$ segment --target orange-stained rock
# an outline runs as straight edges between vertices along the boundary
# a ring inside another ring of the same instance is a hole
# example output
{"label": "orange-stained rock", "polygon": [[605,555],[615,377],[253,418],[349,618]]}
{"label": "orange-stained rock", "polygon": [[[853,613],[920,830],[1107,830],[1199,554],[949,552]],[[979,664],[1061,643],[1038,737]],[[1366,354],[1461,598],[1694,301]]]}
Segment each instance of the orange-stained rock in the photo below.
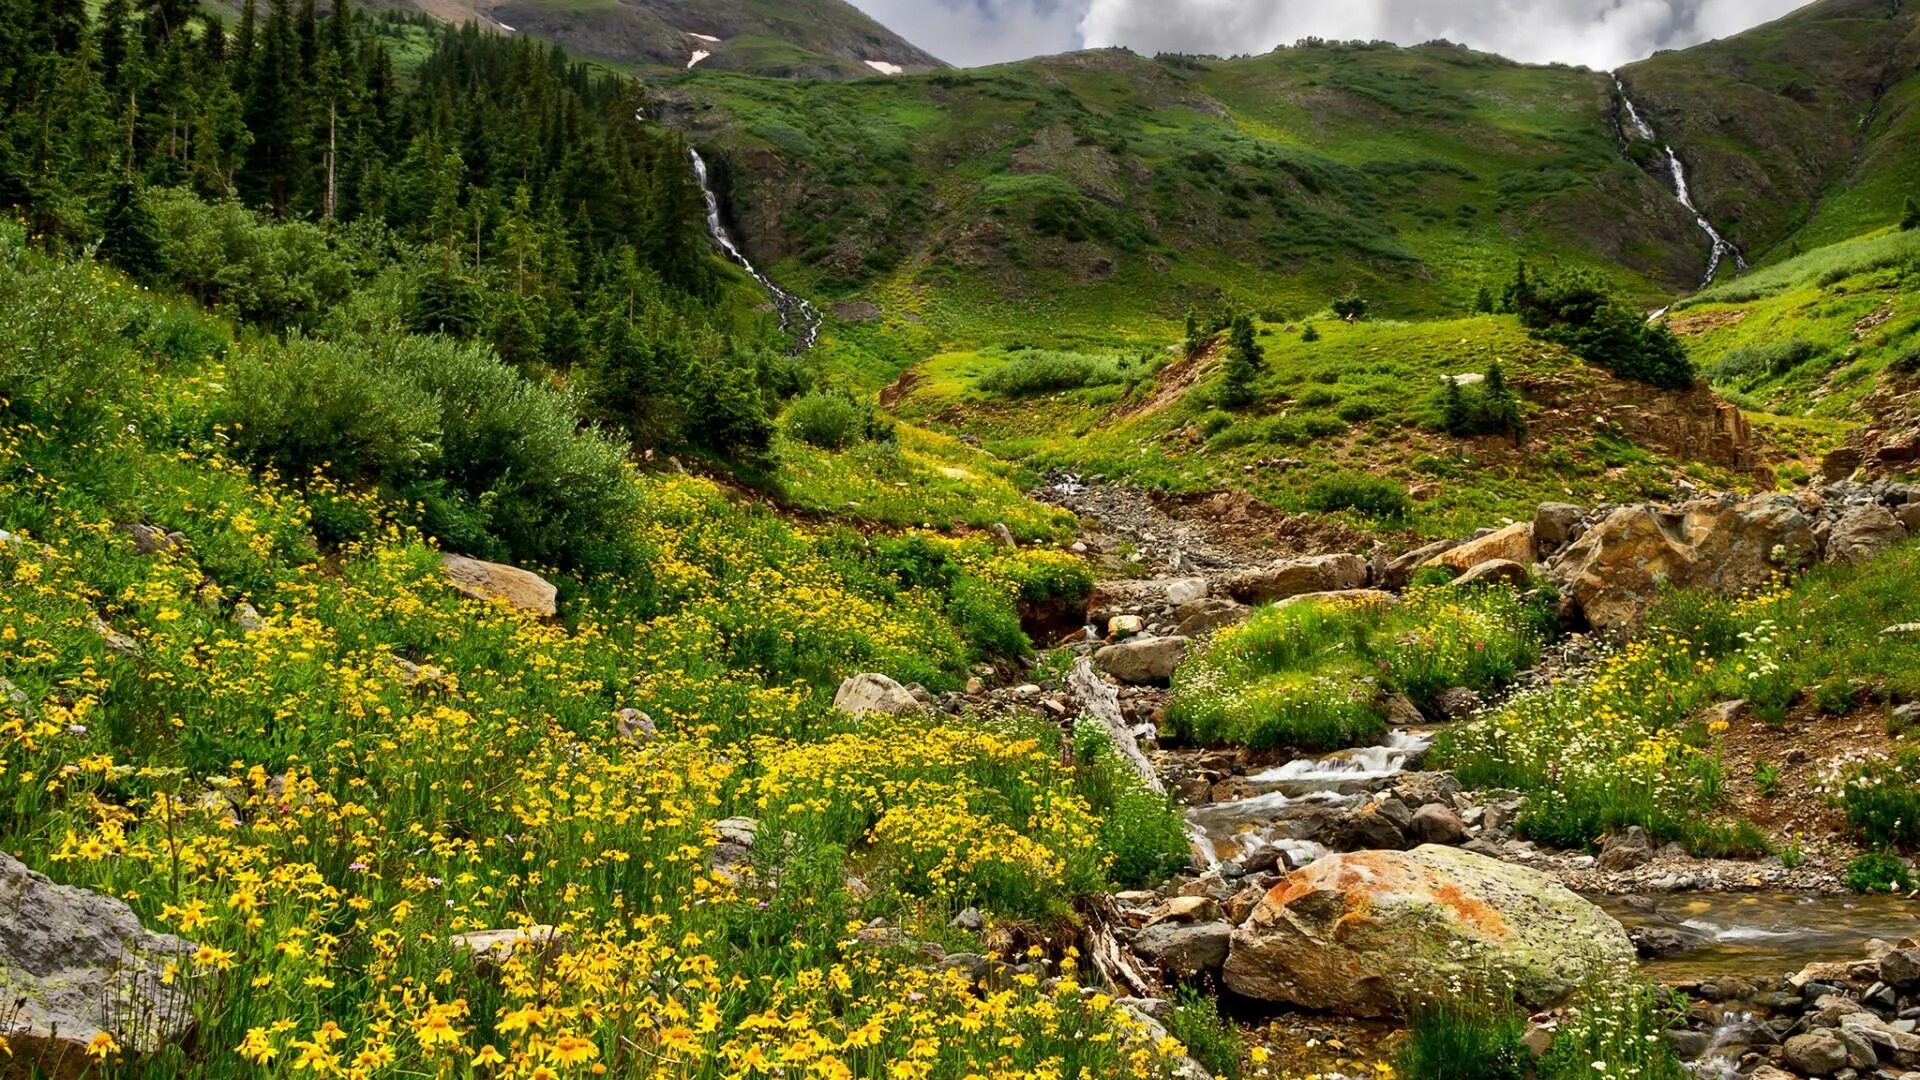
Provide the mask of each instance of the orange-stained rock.
{"label": "orange-stained rock", "polygon": [[536,574],[516,567],[474,559],[456,554],[443,554],[442,559],[444,573],[456,591],[467,597],[487,602],[502,603],[531,614],[551,618],[557,614],[557,588]]}
{"label": "orange-stained rock", "polygon": [[1537,549],[1531,524],[1522,522],[1512,525],[1489,534],[1466,542],[1440,554],[1430,561],[1427,565],[1444,567],[1460,574],[1484,563],[1499,560],[1530,566],[1536,561]]}
{"label": "orange-stained rock", "polygon": [[1630,968],[1635,953],[1622,927],[1603,911],[1538,872],[1452,848],[1427,845],[1408,852],[1367,851],[1330,856],[1304,867],[1273,888],[1234,935],[1224,974],[1226,986],[1245,997],[1358,1016],[1400,1016],[1424,995],[1444,992],[1450,978],[1468,972],[1477,980],[1490,977],[1510,984],[1518,1001],[1530,1008],[1552,1007],[1588,981],[1614,977]]}

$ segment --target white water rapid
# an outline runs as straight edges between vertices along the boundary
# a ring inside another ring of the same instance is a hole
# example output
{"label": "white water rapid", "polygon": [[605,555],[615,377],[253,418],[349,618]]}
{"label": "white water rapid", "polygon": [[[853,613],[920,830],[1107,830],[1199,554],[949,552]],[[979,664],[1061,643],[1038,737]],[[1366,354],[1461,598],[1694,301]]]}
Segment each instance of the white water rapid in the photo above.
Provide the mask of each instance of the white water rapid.
{"label": "white water rapid", "polygon": [[1630,141],[1637,140],[1659,144],[1666,157],[1676,200],[1693,215],[1697,225],[1708,238],[1711,246],[1708,268],[1701,288],[1713,285],[1727,257],[1731,257],[1741,270],[1749,268],[1742,252],[1721,234],[1695,204],[1684,165],[1671,145],[1660,143],[1656,133],[1627,95],[1623,84],[1617,76],[1614,82],[1626,115],[1626,123],[1622,125],[1624,135]]}
{"label": "white water rapid", "polygon": [[781,328],[793,336],[795,353],[806,352],[818,341],[823,319],[812,303],[781,288],[758,270],[739,248],[724,225],[717,196],[711,186],[707,164],[697,150],[688,148],[695,174],[705,200],[708,232],[715,243],[729,259],[741,267],[767,291],[779,315]]}

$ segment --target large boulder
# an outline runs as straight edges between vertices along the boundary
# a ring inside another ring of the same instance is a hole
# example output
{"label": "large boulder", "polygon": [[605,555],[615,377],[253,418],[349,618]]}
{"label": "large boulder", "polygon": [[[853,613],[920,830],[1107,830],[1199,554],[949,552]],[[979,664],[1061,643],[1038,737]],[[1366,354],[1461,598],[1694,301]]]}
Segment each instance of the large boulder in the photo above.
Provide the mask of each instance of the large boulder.
{"label": "large boulder", "polygon": [[1288,559],[1260,569],[1243,571],[1230,576],[1223,582],[1224,590],[1234,599],[1247,604],[1269,603],[1304,594],[1352,590],[1367,586],[1369,579],[1369,561],[1361,556],[1352,554],[1335,554]]}
{"label": "large boulder", "polygon": [[921,708],[921,703],[912,693],[896,681],[884,675],[875,673],[862,673],[844,680],[837,690],[833,703],[835,709],[852,716],[860,716],[872,713],[899,715],[914,712]]}
{"label": "large boulder", "polygon": [[517,610],[548,618],[557,615],[557,588],[538,575],[516,567],[474,559],[456,554],[443,554],[442,560],[443,571],[455,590],[464,596],[490,603],[503,603]]}
{"label": "large boulder", "polygon": [[1529,566],[1536,560],[1537,550],[1531,523],[1515,524],[1461,544],[1434,557],[1426,565],[1441,567],[1457,573],[1464,573],[1484,563],[1498,560]]}
{"label": "large boulder", "polygon": [[0,1015],[13,1056],[0,1058],[0,1076],[29,1076],[37,1070],[57,1080],[81,1076],[95,1062],[86,1052],[91,1041],[104,1031],[125,1051],[144,1054],[187,1037],[195,1023],[187,996],[160,983],[169,962],[185,963],[197,946],[176,937],[147,931],[124,902],[78,888],[58,885],[5,853],[0,853]]}
{"label": "large boulder", "polygon": [[1132,685],[1156,685],[1169,683],[1177,667],[1187,658],[1191,639],[1178,636],[1165,637],[1139,637],[1102,648],[1094,655],[1094,663],[1099,669],[1120,682]]}
{"label": "large boulder", "polygon": [[1586,513],[1585,509],[1577,505],[1562,503],[1543,503],[1537,509],[1532,528],[1533,535],[1537,544],[1543,548],[1556,549],[1565,545],[1577,538],[1575,534]]}
{"label": "large boulder", "polygon": [[1889,508],[1878,504],[1850,508],[1833,525],[1828,538],[1826,557],[1829,562],[1856,565],[1869,561],[1883,551],[1907,538],[1908,530]]}
{"label": "large boulder", "polygon": [[1275,886],[1234,934],[1224,972],[1225,985],[1242,996],[1357,1016],[1398,1016],[1422,994],[1441,991],[1451,977],[1467,974],[1509,981],[1518,1001],[1529,1008],[1550,1008],[1590,980],[1622,976],[1636,955],[1623,928],[1606,913],[1540,873],[1458,849],[1428,845],[1409,852],[1369,851],[1323,857]]}
{"label": "large boulder", "polygon": [[1640,505],[1619,508],[1566,549],[1549,567],[1570,601],[1596,630],[1612,632],[1629,629],[1639,622],[1646,607],[1668,583],[1677,588],[1741,592],[1762,587],[1780,571],[1806,565],[1815,553],[1814,520],[1792,496],[1771,495],[1743,501],[1728,497],[1697,501],[1674,508]]}
{"label": "large boulder", "polygon": [[1168,922],[1148,926],[1140,932],[1133,943],[1134,951],[1160,968],[1162,972],[1176,979],[1192,979],[1204,974],[1218,971],[1227,958],[1232,931],[1228,923],[1215,921],[1184,925]]}

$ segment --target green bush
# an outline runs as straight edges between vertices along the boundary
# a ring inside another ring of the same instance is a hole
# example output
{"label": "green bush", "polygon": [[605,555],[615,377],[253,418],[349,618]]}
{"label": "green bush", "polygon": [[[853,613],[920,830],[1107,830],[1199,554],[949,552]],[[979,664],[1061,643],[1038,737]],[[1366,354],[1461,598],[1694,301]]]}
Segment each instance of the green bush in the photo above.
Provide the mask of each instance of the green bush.
{"label": "green bush", "polygon": [[1895,752],[1891,757],[1869,761],[1853,767],[1843,776],[1839,797],[1849,823],[1874,847],[1903,847],[1920,843],[1920,747],[1906,747]]}
{"label": "green bush", "polygon": [[122,331],[138,313],[123,298],[130,295],[97,279],[90,263],[68,261],[39,274],[24,266],[0,266],[0,305],[9,315],[0,321],[0,409],[45,427],[59,426],[69,440],[83,437],[129,403],[139,385],[140,371],[128,358]]}
{"label": "green bush", "polygon": [[1644,382],[1665,389],[1690,389],[1698,375],[1679,338],[1665,324],[1651,325],[1638,310],[1613,297],[1598,276],[1580,269],[1556,277],[1533,279],[1523,264],[1508,291],[1508,303],[1535,337],[1563,345],[1589,363],[1608,370],[1620,378]]}
{"label": "green bush", "polygon": [[1113,357],[1044,350],[1027,350],[1016,354],[1015,358],[980,379],[976,385],[984,392],[1005,397],[1028,397],[1124,382],[1124,375],[1118,362]]}
{"label": "green bush", "polygon": [[1911,866],[1903,859],[1889,852],[1879,851],[1861,855],[1852,861],[1846,869],[1845,882],[1850,889],[1862,893],[1906,893],[1916,889],[1916,880]]}
{"label": "green bush", "polygon": [[242,350],[229,363],[225,417],[239,451],[258,463],[274,465],[282,474],[299,478],[325,467],[344,480],[384,482],[399,488],[423,478],[441,457],[440,404],[424,388],[390,370],[382,371],[364,348],[296,338],[286,345]]}
{"label": "green bush", "polygon": [[304,222],[275,223],[236,202],[206,203],[186,189],[148,190],[143,199],[155,223],[159,261],[166,279],[176,283],[201,302],[228,310],[246,320],[280,328],[310,328],[354,289],[353,271],[322,227]]}
{"label": "green bush", "polygon": [[1226,1080],[1239,1080],[1247,1054],[1244,1039],[1234,1024],[1220,1015],[1215,997],[1196,988],[1183,986],[1175,993],[1173,1013],[1167,1022],[1168,1033],[1186,1047],[1189,1055],[1214,1076]]}
{"label": "green bush", "polygon": [[789,406],[783,422],[790,436],[815,447],[828,450],[841,450],[867,440],[873,417],[870,409],[865,409],[848,394],[824,391],[805,394]]}
{"label": "green bush", "polygon": [[1526,1080],[1531,1056],[1521,1041],[1527,1030],[1526,1018],[1507,1004],[1479,1005],[1466,998],[1450,996],[1410,1011],[1406,1041],[1395,1063],[1397,1075],[1408,1080]]}
{"label": "green bush", "polygon": [[1786,341],[1744,347],[1731,350],[1706,367],[1704,374],[1712,383],[1721,384],[1781,375],[1801,365],[1824,355],[1829,351],[1826,347],[1798,338]]}
{"label": "green bush", "polygon": [[1171,798],[1150,792],[1114,749],[1110,736],[1100,724],[1084,720],[1074,725],[1074,757],[1080,766],[1076,773],[1077,787],[1100,821],[1100,847],[1113,858],[1108,872],[1113,883],[1124,888],[1151,887],[1191,862],[1192,854],[1184,816]]}
{"label": "green bush", "polygon": [[1403,518],[1411,511],[1411,500],[1404,488],[1390,479],[1362,473],[1341,473],[1324,477],[1314,483],[1306,497],[1307,509],[1327,513],[1351,510],[1375,519],[1390,520]]}

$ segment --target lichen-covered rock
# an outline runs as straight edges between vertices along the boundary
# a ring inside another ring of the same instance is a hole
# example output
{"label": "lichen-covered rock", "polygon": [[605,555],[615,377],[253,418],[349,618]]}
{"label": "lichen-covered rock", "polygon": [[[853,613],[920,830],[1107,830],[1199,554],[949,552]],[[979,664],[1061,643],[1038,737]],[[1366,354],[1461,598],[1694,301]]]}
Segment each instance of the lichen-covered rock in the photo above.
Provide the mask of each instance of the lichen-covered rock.
{"label": "lichen-covered rock", "polygon": [[1826,556],[1827,562],[1857,565],[1868,561],[1888,548],[1906,539],[1909,532],[1889,508],[1876,504],[1851,508],[1835,522],[1828,538]]}
{"label": "lichen-covered rock", "polygon": [[58,885],[5,853],[0,853],[0,1016],[8,1016],[11,1058],[0,1058],[0,1076],[30,1075],[35,1068],[57,1080],[78,1077],[94,1063],[85,1050],[96,1035],[104,1032],[126,1051],[144,1054],[187,1037],[194,1024],[189,998],[159,981],[167,965],[191,955],[197,946],[174,936],[148,932],[124,902],[79,888]]}
{"label": "lichen-covered rock", "polygon": [[456,591],[470,598],[493,603],[503,603],[518,610],[549,618],[557,615],[557,588],[536,574],[516,567],[478,560],[455,554],[443,554],[442,560],[443,571]]}
{"label": "lichen-covered rock", "polygon": [[1624,631],[1638,624],[1646,608],[1665,586],[1736,593],[1763,587],[1779,572],[1808,564],[1816,549],[1813,520],[1792,496],[1772,495],[1744,501],[1728,497],[1696,501],[1675,508],[1639,504],[1618,509],[1568,547],[1550,566],[1569,599],[1597,631]]}
{"label": "lichen-covered rock", "polygon": [[1176,979],[1191,979],[1210,972],[1217,972],[1227,958],[1232,929],[1226,922],[1215,921],[1193,924],[1161,923],[1145,927],[1133,941],[1134,951],[1160,968],[1163,973]]}
{"label": "lichen-covered rock", "polygon": [[1240,602],[1251,604],[1268,603],[1307,593],[1334,592],[1363,588],[1368,584],[1370,572],[1368,560],[1358,555],[1336,554],[1289,559],[1264,568],[1240,572],[1229,577],[1223,583],[1226,592]]}
{"label": "lichen-covered rock", "polygon": [[1446,568],[1457,573],[1464,573],[1483,563],[1497,560],[1515,563],[1524,566],[1530,565],[1536,560],[1537,550],[1531,524],[1523,521],[1461,544],[1434,557],[1427,565]]}
{"label": "lichen-covered rock", "polygon": [[1299,870],[1275,887],[1234,934],[1224,972],[1226,986],[1245,997],[1358,1016],[1399,1016],[1421,993],[1441,989],[1448,977],[1468,970],[1509,981],[1519,1002],[1533,1008],[1552,1007],[1589,980],[1617,975],[1631,966],[1635,952],[1622,927],[1603,911],[1538,872],[1457,849],[1427,845],[1408,852],[1369,851],[1326,857]]}
{"label": "lichen-covered rock", "polygon": [[875,673],[862,673],[844,680],[837,690],[833,703],[835,709],[852,716],[860,716],[872,713],[888,715],[901,715],[919,710],[922,704],[912,693],[896,681],[884,675]]}

